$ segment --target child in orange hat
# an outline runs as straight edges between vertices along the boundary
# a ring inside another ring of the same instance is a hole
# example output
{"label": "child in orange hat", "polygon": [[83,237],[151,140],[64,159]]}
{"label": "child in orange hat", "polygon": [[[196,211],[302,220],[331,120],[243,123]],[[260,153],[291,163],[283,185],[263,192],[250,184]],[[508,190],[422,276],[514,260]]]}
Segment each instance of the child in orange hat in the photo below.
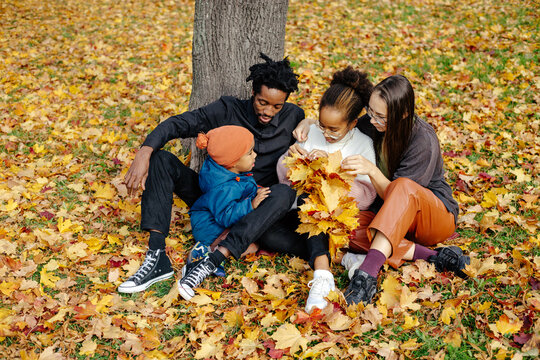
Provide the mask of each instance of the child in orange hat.
{"label": "child in orange hat", "polygon": [[[216,128],[205,134],[199,134],[196,143],[197,147],[207,150],[209,155],[203,164],[199,176],[199,184],[203,194],[193,205],[189,211],[193,234],[196,244],[188,259],[188,263],[182,270],[183,278],[178,281],[180,293],[187,301],[194,295],[193,289],[200,281],[195,285],[185,273],[208,257],[209,248],[212,243],[225,230],[258,206],[269,194],[270,189],[258,187],[250,172],[255,163],[254,138],[251,132],[244,127],[231,125]],[[219,269],[218,264],[208,273],[213,273]]]}

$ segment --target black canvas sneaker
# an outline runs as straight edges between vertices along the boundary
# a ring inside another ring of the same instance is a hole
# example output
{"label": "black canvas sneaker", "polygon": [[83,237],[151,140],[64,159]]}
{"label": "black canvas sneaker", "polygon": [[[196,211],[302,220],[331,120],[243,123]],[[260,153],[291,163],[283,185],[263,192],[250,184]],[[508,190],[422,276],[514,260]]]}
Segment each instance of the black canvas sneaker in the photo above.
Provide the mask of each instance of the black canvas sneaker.
{"label": "black canvas sneaker", "polygon": [[174,273],[169,259],[166,254],[165,250],[161,249],[156,250],[148,250],[143,263],[134,275],[133,275],[118,287],[118,292],[123,293],[134,293],[143,291],[155,283],[172,277]]}
{"label": "black canvas sneaker", "polygon": [[202,283],[204,279],[214,273],[216,269],[216,267],[211,261],[207,254],[202,259],[194,261],[184,266],[182,270],[182,278],[178,282],[178,287],[180,295],[186,300],[190,300],[194,295],[194,288],[195,288]]}

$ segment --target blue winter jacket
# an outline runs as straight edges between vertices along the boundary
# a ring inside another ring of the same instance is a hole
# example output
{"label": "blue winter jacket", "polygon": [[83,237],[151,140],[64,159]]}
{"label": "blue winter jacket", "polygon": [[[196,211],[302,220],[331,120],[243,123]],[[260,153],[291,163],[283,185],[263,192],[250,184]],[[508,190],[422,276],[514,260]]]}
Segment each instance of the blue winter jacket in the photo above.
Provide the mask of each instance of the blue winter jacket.
{"label": "blue winter jacket", "polygon": [[193,235],[195,240],[209,246],[226,228],[231,226],[244,216],[253,210],[251,203],[257,192],[257,185],[250,173],[245,173],[237,174],[230,171],[215,162],[211,157],[207,157],[203,165],[199,174],[199,186],[204,194],[198,198],[189,211],[191,222]]}

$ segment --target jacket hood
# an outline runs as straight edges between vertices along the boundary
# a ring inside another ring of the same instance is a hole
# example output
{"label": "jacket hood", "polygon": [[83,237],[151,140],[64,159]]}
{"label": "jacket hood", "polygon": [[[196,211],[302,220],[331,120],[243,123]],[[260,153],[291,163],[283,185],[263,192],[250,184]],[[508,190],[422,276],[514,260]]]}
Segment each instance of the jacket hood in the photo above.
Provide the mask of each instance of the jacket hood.
{"label": "jacket hood", "polygon": [[248,181],[252,176],[250,172],[242,173],[238,174],[230,171],[224,167],[218,164],[209,156],[204,162],[199,175],[199,185],[204,194],[211,189],[216,187],[228,181],[235,180],[240,182],[244,181]]}

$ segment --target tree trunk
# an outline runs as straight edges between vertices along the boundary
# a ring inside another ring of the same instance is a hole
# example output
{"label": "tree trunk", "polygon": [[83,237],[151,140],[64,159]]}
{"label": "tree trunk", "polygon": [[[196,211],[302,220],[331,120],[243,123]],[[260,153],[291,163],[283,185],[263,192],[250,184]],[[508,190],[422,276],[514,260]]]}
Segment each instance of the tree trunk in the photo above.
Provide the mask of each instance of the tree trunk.
{"label": "tree trunk", "polygon": [[[285,27],[289,0],[196,0],[195,9],[192,53],[193,73],[192,91],[188,109],[193,110],[217,100],[220,96],[228,95],[246,99],[251,96],[251,84],[246,83],[246,79],[249,74],[249,67],[253,64],[264,61],[259,57],[260,51],[275,60],[282,60],[284,52]],[[193,139],[187,139],[182,141],[183,148],[191,150],[191,156],[190,167],[198,172],[204,159],[203,152],[196,148]]]}

